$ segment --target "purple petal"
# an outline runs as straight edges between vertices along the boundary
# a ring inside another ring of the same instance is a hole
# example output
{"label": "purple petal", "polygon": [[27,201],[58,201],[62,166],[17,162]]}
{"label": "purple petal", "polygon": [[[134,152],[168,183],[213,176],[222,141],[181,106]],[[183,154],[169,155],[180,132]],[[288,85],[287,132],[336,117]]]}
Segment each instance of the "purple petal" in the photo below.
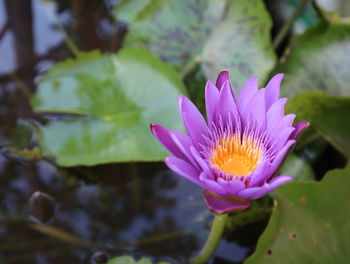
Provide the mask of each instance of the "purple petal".
{"label": "purple petal", "polygon": [[310,123],[306,121],[302,121],[300,122],[295,125],[295,129],[293,133],[291,134],[290,139],[297,139],[301,133],[305,128],[309,127]]}
{"label": "purple petal", "polygon": [[285,127],[293,126],[292,125],[294,120],[296,116],[295,114],[289,114],[285,116],[284,116],[282,120],[281,121]]}
{"label": "purple petal", "polygon": [[206,109],[208,125],[210,127],[212,127],[213,123],[214,119],[215,120],[217,105],[218,107],[219,96],[219,92],[217,88],[209,81],[208,81],[206,85],[205,92],[205,97]]}
{"label": "purple petal", "polygon": [[211,211],[217,214],[222,214],[241,210],[246,209],[251,204],[250,200],[243,199],[239,199],[235,197],[231,196],[220,196],[214,193],[207,190],[203,193],[203,196],[205,200],[210,211]]}
{"label": "purple petal", "polygon": [[281,185],[293,180],[293,178],[289,176],[279,176],[274,178],[268,183],[264,184],[264,186],[254,195],[252,195],[250,199],[258,199],[275,189]]}
{"label": "purple petal", "polygon": [[239,118],[239,116],[236,104],[231,91],[232,91],[228,81],[226,81],[223,85],[220,95],[219,102],[217,110],[217,116],[222,118],[222,120],[224,124],[230,122],[230,121],[237,125]]}
{"label": "purple petal", "polygon": [[190,151],[197,164],[198,164],[203,171],[207,171],[209,170],[209,166],[208,165],[202,158],[197,150],[192,145],[190,148]]}
{"label": "purple petal", "polygon": [[266,109],[269,109],[271,105],[279,99],[280,93],[280,85],[282,80],[284,76],[285,75],[281,73],[276,75],[269,81],[269,82],[266,87],[266,94],[265,99],[266,105]]}
{"label": "purple petal", "polygon": [[282,176],[275,177],[267,183],[269,187],[271,190],[276,188],[281,185],[285,183],[293,180],[293,177],[286,175],[280,175]]}
{"label": "purple petal", "polygon": [[258,193],[262,188],[263,187],[251,187],[253,188],[248,188],[243,190],[237,194],[237,198],[238,197],[242,199],[248,199]]}
{"label": "purple petal", "polygon": [[242,198],[249,199],[258,199],[270,192],[279,186],[283,184],[292,180],[293,178],[289,176],[278,176],[280,177],[276,177],[269,182],[260,187],[255,187],[246,189],[237,194],[237,196]]}
{"label": "purple petal", "polygon": [[271,175],[269,175],[269,168],[270,166],[268,162],[263,160],[254,170],[251,174],[251,178],[249,184],[248,183],[249,188],[258,186],[264,183]]}
{"label": "purple petal", "polygon": [[269,137],[273,139],[278,137],[281,131],[282,130],[288,127],[292,127],[292,124],[295,118],[295,114],[289,114],[285,116],[280,120],[281,121],[277,123],[275,127],[271,127],[271,129],[269,133],[270,136]]}
{"label": "purple petal", "polygon": [[270,169],[270,173],[268,173],[272,176],[276,173],[279,168],[289,152],[291,148],[295,143],[297,141],[293,140],[288,140],[286,144],[278,153],[272,163]]}
{"label": "purple petal", "polygon": [[271,106],[268,110],[266,115],[267,129],[269,131],[270,131],[279,124],[281,120],[284,116],[284,108],[286,101],[287,103],[287,98],[281,98],[271,105]]}
{"label": "purple petal", "polygon": [[200,174],[199,179],[201,183],[201,185],[204,189],[209,190],[216,193],[220,195],[224,195],[226,194],[226,190],[217,182],[214,180],[210,172],[211,171],[205,171]]}
{"label": "purple petal", "polygon": [[229,81],[229,72],[226,70],[222,71],[218,74],[218,76],[216,82],[216,86],[218,90],[220,90],[225,82],[228,81]]}
{"label": "purple petal", "polygon": [[218,182],[225,190],[226,191],[226,195],[232,196],[236,196],[235,195],[246,187],[244,183],[240,180],[237,179],[233,180],[227,181],[221,178],[218,178]]}
{"label": "purple petal", "polygon": [[237,103],[239,111],[240,111],[241,115],[244,115],[244,112],[245,114],[249,103],[257,91],[258,89],[258,79],[255,77],[253,77],[244,85],[239,95]]}
{"label": "purple petal", "polygon": [[170,136],[174,143],[181,151],[185,157],[185,159],[184,160],[197,167],[197,169],[200,169],[200,167],[198,167],[196,162],[193,157],[190,150],[190,147],[193,147],[193,144],[191,138],[186,134],[182,132],[178,131],[169,131]]}
{"label": "purple petal", "polygon": [[206,169],[208,170],[203,170],[199,177],[199,179],[204,181],[207,180],[214,181],[216,182],[215,178],[212,173],[210,169]]}
{"label": "purple petal", "polygon": [[201,186],[201,182],[199,180],[199,171],[193,167],[193,166],[181,159],[177,158],[173,156],[170,156],[165,159],[165,164],[173,171],[196,184]]}
{"label": "purple petal", "polygon": [[196,107],[189,99],[182,95],[180,95],[179,100],[179,105],[183,121],[190,137],[191,137],[193,143],[197,149],[200,149],[200,144],[205,145],[205,138],[208,134],[208,128],[206,123],[203,117]]}
{"label": "purple petal", "polygon": [[265,89],[263,88],[256,93],[248,105],[248,110],[247,108],[246,116],[242,117],[243,118],[245,122],[243,123],[247,124],[251,124],[255,126],[253,127],[264,129],[265,122],[266,118],[265,99]]}
{"label": "purple petal", "polygon": [[281,150],[286,144],[286,143],[289,139],[291,135],[295,129],[294,127],[287,127],[280,131],[280,132],[274,139],[275,144],[271,147],[273,150],[277,152]]}
{"label": "purple petal", "polygon": [[186,157],[174,142],[170,135],[170,131],[169,131],[160,125],[158,124],[152,124],[151,126],[151,130],[153,134],[160,142],[171,154],[177,157],[182,159],[186,159]]}

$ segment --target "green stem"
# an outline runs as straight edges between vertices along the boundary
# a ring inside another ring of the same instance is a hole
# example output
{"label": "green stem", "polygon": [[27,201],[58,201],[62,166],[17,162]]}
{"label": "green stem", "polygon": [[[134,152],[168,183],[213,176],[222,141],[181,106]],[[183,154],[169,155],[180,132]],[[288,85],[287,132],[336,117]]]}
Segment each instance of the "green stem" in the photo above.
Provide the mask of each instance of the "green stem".
{"label": "green stem", "polygon": [[68,34],[64,28],[61,24],[57,23],[56,25],[57,27],[61,32],[64,36],[64,42],[69,51],[77,58],[80,52],[80,51]]}
{"label": "green stem", "polygon": [[219,215],[216,215],[213,222],[210,233],[205,245],[197,256],[193,258],[192,263],[195,264],[201,264],[206,263],[208,259],[212,256],[216,249],[222,237],[223,232],[228,218],[228,214],[223,214]]}
{"label": "green stem", "polygon": [[323,11],[318,5],[316,1],[317,0],[312,0],[312,5],[318,16],[321,20],[326,22],[329,23],[329,22],[326,15]]}
{"label": "green stem", "polygon": [[281,43],[287,34],[290,29],[293,25],[298,17],[299,17],[305,6],[309,0],[301,0],[301,2],[288,21],[283,25],[281,29],[278,33],[273,42],[273,48],[276,49]]}
{"label": "green stem", "polygon": [[64,42],[69,51],[77,58],[80,52],[80,51],[68,34],[63,26],[61,25],[56,16],[55,16],[50,17],[54,20],[54,23],[57,29],[63,34],[64,38]]}

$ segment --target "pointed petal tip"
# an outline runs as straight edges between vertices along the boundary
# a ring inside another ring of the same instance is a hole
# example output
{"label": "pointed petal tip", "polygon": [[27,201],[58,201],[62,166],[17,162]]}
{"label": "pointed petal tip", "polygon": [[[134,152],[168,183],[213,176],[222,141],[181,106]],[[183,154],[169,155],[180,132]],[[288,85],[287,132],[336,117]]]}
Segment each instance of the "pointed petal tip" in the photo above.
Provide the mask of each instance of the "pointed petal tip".
{"label": "pointed petal tip", "polygon": [[153,123],[150,124],[150,128],[152,131],[157,124]]}
{"label": "pointed petal tip", "polygon": [[155,131],[155,124],[151,123],[153,124],[150,124],[150,129],[153,135],[156,136]]}
{"label": "pointed petal tip", "polygon": [[205,91],[206,91],[210,88],[212,87],[216,87],[217,88],[209,79],[206,83],[205,87]]}
{"label": "pointed petal tip", "polygon": [[213,192],[207,190],[203,192],[203,196],[210,211],[211,211],[216,214],[224,214],[236,211],[238,211],[246,209],[251,204],[251,200],[245,199],[241,199],[231,196],[221,196]]}
{"label": "pointed petal tip", "polygon": [[310,123],[307,121],[301,121],[295,125],[301,127],[306,128],[310,126]]}
{"label": "pointed petal tip", "polygon": [[229,79],[229,71],[227,69],[223,69],[225,70],[220,71],[218,75],[218,79],[220,77],[226,78],[224,79]]}
{"label": "pointed petal tip", "polygon": [[182,94],[180,94],[178,98],[179,107],[181,108],[181,106],[183,102],[184,98],[187,98]]}
{"label": "pointed petal tip", "polygon": [[180,115],[183,121],[183,114],[185,110],[186,101],[190,101],[189,100],[185,95],[181,94],[180,93],[178,100],[179,109]]}
{"label": "pointed petal tip", "polygon": [[280,88],[282,80],[284,76],[284,74],[282,73],[278,73],[270,79],[270,80],[266,86],[266,109],[269,109],[271,105],[279,99],[280,95]]}
{"label": "pointed petal tip", "polygon": [[225,81],[229,81],[229,74],[228,70],[225,70],[221,71],[218,75],[215,86],[220,90],[222,86]]}
{"label": "pointed petal tip", "polygon": [[159,138],[160,135],[162,137],[164,133],[168,133],[169,131],[169,130],[159,124],[154,123],[153,122],[150,126],[151,131],[155,137]]}
{"label": "pointed petal tip", "polygon": [[307,121],[302,121],[298,122],[295,126],[294,125],[295,129],[292,134],[291,133],[290,139],[297,139],[301,134],[304,130],[305,129],[309,127],[310,125],[311,124]]}
{"label": "pointed petal tip", "polygon": [[158,124],[153,123],[151,124],[150,125],[150,129],[154,136],[157,137],[157,129],[161,126]]}
{"label": "pointed petal tip", "polygon": [[279,73],[275,74],[270,80],[269,83],[276,85],[276,84],[280,85],[285,75],[284,73]]}
{"label": "pointed petal tip", "polygon": [[278,79],[282,80],[284,78],[285,74],[283,73],[279,73],[273,76],[275,77],[272,77]]}
{"label": "pointed petal tip", "polygon": [[283,175],[272,178],[268,183],[266,183],[264,184],[268,187],[269,191],[271,191],[284,184],[288,182],[293,181],[293,177],[286,175]]}
{"label": "pointed petal tip", "polygon": [[250,78],[247,82],[247,83],[250,82],[258,83],[259,79],[258,77],[254,76]]}
{"label": "pointed petal tip", "polygon": [[182,110],[183,110],[184,106],[185,108],[187,103],[187,105],[189,104],[193,104],[193,103],[189,98],[182,94],[180,94],[179,97],[178,101],[179,105],[179,109]]}
{"label": "pointed petal tip", "polygon": [[280,85],[285,75],[284,73],[277,73],[279,74],[275,74],[269,81],[266,87],[271,86],[277,86],[279,88]]}

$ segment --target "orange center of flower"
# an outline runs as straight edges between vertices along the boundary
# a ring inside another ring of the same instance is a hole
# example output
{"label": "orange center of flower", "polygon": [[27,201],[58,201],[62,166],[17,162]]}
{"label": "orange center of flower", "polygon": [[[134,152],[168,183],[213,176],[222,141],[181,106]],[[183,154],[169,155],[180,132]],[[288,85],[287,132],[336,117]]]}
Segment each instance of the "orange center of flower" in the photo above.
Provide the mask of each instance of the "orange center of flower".
{"label": "orange center of flower", "polygon": [[223,172],[227,175],[240,176],[246,176],[252,172],[259,163],[263,154],[263,150],[260,143],[254,139],[250,139],[248,136],[244,135],[242,137],[239,135],[227,135],[220,138],[214,146],[211,154],[210,161],[213,166]]}

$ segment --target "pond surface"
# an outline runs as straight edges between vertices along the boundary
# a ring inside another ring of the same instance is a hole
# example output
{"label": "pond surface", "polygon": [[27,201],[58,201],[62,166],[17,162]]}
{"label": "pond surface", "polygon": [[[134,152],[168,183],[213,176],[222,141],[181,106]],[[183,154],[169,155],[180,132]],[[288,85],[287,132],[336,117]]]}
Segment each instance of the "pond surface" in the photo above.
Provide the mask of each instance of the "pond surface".
{"label": "pond surface", "polygon": [[[170,172],[162,163],[116,164],[88,167],[60,168],[49,158],[42,160],[24,159],[22,154],[14,153],[7,148],[9,140],[17,145],[26,144],[27,135],[17,131],[16,126],[26,120],[38,125],[48,122],[44,117],[33,113],[29,103],[30,95],[35,91],[37,78],[56,62],[72,56],[67,47],[65,31],[81,50],[99,49],[108,52],[117,52],[126,29],[124,25],[113,20],[109,12],[112,1],[38,1],[5,0],[0,2],[0,29],[6,29],[6,23],[10,23],[10,28],[0,33],[0,142],[1,146],[0,165],[0,263],[32,263],[104,263],[108,257],[126,253],[136,256],[150,256],[156,260],[167,260],[173,263],[185,263],[188,258],[201,248],[206,239],[212,218],[202,198],[202,189]],[[211,263],[240,263],[253,251],[257,238],[266,224],[266,219],[259,225],[247,232],[247,228],[241,230],[240,239],[233,235],[222,241]],[[31,149],[36,147],[34,142]]]}

